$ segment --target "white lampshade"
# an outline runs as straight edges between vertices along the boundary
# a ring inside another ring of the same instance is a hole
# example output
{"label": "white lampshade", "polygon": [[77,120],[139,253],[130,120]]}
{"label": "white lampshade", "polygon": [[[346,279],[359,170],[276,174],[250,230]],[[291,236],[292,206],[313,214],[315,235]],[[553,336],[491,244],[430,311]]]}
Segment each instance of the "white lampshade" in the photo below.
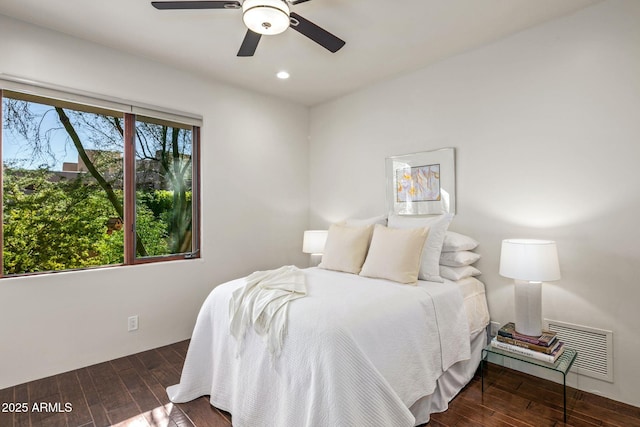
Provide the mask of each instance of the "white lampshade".
{"label": "white lampshade", "polygon": [[323,253],[325,245],[327,238],[328,230],[308,230],[304,232],[303,241],[303,252],[305,253],[314,254],[318,255]]}
{"label": "white lampshade", "polygon": [[286,2],[282,0],[244,0],[242,5],[243,13],[243,20],[246,26],[253,32],[266,35],[272,35],[281,33],[289,27],[290,23],[289,8]]}
{"label": "white lampshade", "polygon": [[556,244],[554,241],[546,240],[524,239],[508,239],[502,241],[502,245],[499,272],[502,276],[524,281],[539,282],[559,280],[561,278],[558,260]]}

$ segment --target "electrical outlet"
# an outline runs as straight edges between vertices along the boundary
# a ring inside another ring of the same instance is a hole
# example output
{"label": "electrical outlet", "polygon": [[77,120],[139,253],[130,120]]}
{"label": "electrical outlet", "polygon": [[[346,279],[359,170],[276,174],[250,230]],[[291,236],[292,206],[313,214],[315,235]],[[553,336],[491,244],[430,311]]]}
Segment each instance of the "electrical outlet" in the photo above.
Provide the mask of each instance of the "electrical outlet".
{"label": "electrical outlet", "polygon": [[500,329],[501,325],[499,322],[491,321],[490,324],[491,325],[490,330],[490,334],[493,338],[494,337],[498,334],[498,330]]}
{"label": "electrical outlet", "polygon": [[135,316],[130,316],[128,319],[128,330],[129,332],[134,331],[138,329],[138,315],[133,315]]}

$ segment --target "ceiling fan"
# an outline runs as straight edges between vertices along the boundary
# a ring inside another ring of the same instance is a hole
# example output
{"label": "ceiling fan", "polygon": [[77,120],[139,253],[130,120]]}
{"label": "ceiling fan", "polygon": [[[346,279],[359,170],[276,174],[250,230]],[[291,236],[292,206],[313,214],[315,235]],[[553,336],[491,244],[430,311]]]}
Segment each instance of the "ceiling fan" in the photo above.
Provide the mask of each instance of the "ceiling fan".
{"label": "ceiling fan", "polygon": [[344,46],[346,42],[290,10],[290,6],[305,2],[310,0],[245,0],[241,2],[236,0],[224,1],[201,1],[152,1],[151,4],[158,10],[199,9],[242,9],[244,22],[248,29],[237,55],[241,57],[248,57],[253,56],[255,52],[262,35],[272,35],[281,33],[290,27],[317,43],[328,50],[334,53]]}

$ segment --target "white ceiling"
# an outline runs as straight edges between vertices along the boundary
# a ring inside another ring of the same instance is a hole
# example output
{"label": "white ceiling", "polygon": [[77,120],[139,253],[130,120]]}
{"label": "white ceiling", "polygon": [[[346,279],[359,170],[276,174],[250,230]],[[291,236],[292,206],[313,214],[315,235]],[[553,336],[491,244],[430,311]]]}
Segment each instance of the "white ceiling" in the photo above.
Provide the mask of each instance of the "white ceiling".
{"label": "white ceiling", "polygon": [[[392,76],[421,68],[440,60],[580,9],[601,0],[314,0],[294,6],[292,10],[346,41],[346,45],[334,55],[292,29],[276,36],[263,36],[254,57],[242,58],[235,57],[245,34],[240,10],[157,11],[145,0],[0,0],[0,13],[24,21],[155,60],[227,83],[292,100],[305,105],[315,105]],[[288,70],[292,77],[284,82],[274,76],[278,70]]]}

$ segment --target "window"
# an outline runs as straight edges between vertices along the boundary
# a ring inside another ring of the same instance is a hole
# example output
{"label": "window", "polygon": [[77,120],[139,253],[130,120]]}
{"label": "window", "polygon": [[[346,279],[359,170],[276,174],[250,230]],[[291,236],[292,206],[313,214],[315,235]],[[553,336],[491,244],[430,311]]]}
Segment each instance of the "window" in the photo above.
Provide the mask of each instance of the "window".
{"label": "window", "polygon": [[188,253],[192,253],[192,195],[193,172],[192,164],[193,130],[183,125],[154,120],[147,118],[137,118],[136,123],[135,165],[136,191],[136,232],[139,237],[136,241],[136,256],[143,257]]}
{"label": "window", "polygon": [[2,100],[0,114],[2,120],[1,151],[3,167],[2,176],[2,275],[6,276],[196,257],[199,253],[198,152],[199,127],[171,120],[33,95],[24,92],[4,90],[0,92]]}

